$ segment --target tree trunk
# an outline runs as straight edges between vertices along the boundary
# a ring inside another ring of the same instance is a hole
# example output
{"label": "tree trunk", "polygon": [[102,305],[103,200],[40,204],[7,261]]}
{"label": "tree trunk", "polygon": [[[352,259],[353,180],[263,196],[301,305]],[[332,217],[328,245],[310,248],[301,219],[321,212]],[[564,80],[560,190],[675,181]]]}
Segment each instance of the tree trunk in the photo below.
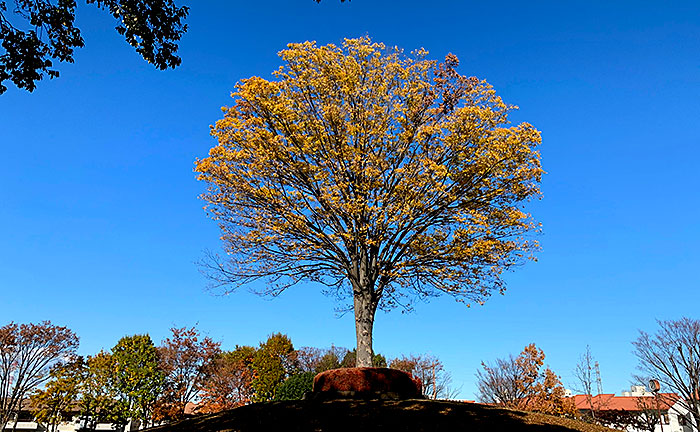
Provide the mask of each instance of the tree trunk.
{"label": "tree trunk", "polygon": [[354,308],[356,331],[357,346],[356,355],[356,367],[373,367],[373,350],[372,346],[373,336],[373,325],[377,304],[369,293],[355,291],[354,298]]}
{"label": "tree trunk", "polygon": [[9,420],[9,415],[8,415],[4,412],[0,411],[0,431],[4,431],[6,425]]}

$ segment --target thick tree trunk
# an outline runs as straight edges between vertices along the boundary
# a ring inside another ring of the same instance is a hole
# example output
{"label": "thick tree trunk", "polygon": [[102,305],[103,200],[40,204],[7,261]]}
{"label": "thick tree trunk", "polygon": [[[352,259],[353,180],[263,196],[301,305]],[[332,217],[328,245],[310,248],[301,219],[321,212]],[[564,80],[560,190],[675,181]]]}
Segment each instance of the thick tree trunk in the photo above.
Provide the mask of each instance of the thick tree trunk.
{"label": "thick tree trunk", "polygon": [[357,346],[356,355],[356,367],[373,367],[373,349],[372,345],[373,337],[373,325],[377,305],[369,293],[359,293],[356,291],[354,295],[354,308],[356,331]]}

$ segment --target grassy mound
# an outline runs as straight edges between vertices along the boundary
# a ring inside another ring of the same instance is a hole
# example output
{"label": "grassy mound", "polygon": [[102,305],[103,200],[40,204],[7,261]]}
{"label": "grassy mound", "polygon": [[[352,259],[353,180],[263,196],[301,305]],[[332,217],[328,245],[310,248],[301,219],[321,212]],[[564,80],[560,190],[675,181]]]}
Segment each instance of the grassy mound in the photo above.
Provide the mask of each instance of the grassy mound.
{"label": "grassy mound", "polygon": [[376,431],[431,431],[446,431],[493,432],[497,431],[530,432],[538,431],[561,432],[579,431],[584,432],[609,432],[611,429],[563,418],[534,413],[528,413],[472,403],[420,400],[386,401],[373,400],[369,401],[349,400],[311,401],[292,401],[254,404],[215,414],[198,417],[148,430],[154,432],[200,432],[307,431],[311,432],[342,431],[367,432]]}

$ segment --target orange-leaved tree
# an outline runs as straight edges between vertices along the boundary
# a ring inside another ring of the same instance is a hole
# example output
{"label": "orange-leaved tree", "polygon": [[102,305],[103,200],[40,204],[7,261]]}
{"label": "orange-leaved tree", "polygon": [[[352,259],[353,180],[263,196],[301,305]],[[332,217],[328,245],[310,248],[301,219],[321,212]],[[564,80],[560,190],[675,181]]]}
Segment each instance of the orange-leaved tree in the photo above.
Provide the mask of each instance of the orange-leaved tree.
{"label": "orange-leaved tree", "polygon": [[526,235],[538,226],[523,209],[523,202],[538,195],[542,171],[537,146],[541,141],[539,132],[527,122],[511,126],[507,116],[514,107],[503,102],[487,82],[457,73],[458,59],[449,54],[443,64],[429,59],[423,49],[409,55],[366,38],[344,40],[343,46],[297,43],[280,52],[283,63],[271,80],[255,77],[240,81],[233,94],[234,102],[211,130],[219,143],[195,166],[201,180],[208,183],[208,212],[220,225],[227,258],[211,255],[203,267],[215,284],[229,290],[262,278],[269,283],[259,292],[274,295],[301,281],[321,282],[332,293],[352,298],[356,329],[358,366],[371,366],[373,322],[377,308],[410,307],[411,298],[447,293],[466,303],[482,303],[493,292],[503,292],[502,272],[532,256],[537,244]]}
{"label": "orange-leaved tree", "polygon": [[255,394],[253,383],[255,372],[252,366],[256,352],[255,348],[248,346],[236,346],[235,350],[220,353],[211,364],[207,367],[201,397],[201,401],[198,405],[198,411],[204,413],[212,413],[234,408],[251,402]]}
{"label": "orange-leaved tree", "polygon": [[0,425],[4,428],[10,418],[19,412],[23,402],[30,394],[50,379],[50,371],[61,363],[71,361],[74,357],[79,344],[79,339],[71,330],[66,327],[54,325],[49,321],[44,321],[39,323],[19,324],[12,322],[0,328]]}
{"label": "orange-leaved tree", "polygon": [[159,367],[165,375],[164,391],[161,399],[158,404],[156,417],[168,420],[181,420],[185,415],[187,404],[197,400],[204,387],[208,369],[221,352],[220,342],[216,342],[207,336],[203,336],[196,327],[170,328],[172,336],[164,340],[158,351]]}
{"label": "orange-leaved tree", "polygon": [[479,397],[482,402],[492,403],[511,408],[572,417],[576,415],[576,409],[572,398],[565,397],[565,390],[558,376],[548,366],[543,369],[545,356],[544,352],[533,343],[525,347],[517,357],[510,356],[506,359],[497,359],[493,365],[482,362],[483,371],[477,371],[477,384],[479,391]]}

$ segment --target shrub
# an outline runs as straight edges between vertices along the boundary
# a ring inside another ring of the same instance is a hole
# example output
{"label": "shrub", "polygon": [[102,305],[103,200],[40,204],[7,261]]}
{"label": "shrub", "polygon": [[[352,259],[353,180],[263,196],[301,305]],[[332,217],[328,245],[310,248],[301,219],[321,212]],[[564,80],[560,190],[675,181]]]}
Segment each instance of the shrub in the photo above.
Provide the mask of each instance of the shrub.
{"label": "shrub", "polygon": [[312,391],[313,381],[315,374],[314,372],[304,372],[292,376],[279,385],[276,392],[274,400],[278,401],[291,400],[300,400],[306,392]]}

